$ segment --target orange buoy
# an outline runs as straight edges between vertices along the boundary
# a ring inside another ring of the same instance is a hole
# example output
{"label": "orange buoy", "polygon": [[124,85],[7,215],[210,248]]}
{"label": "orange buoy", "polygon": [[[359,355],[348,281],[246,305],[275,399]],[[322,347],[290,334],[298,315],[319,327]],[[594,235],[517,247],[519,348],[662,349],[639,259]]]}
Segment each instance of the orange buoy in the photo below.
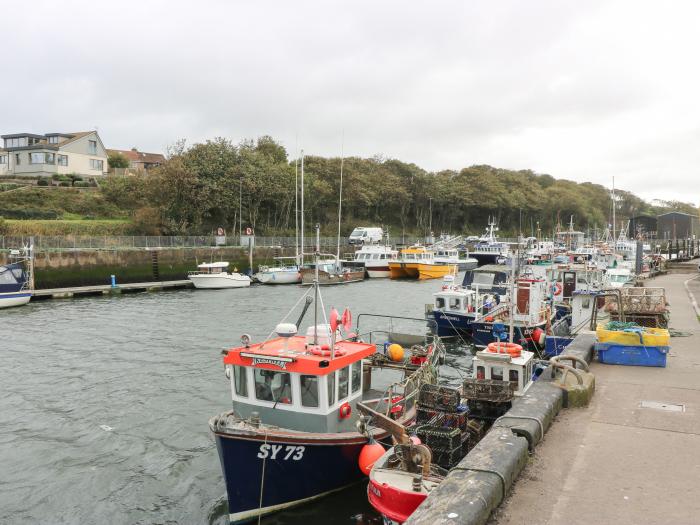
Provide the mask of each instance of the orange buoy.
{"label": "orange buoy", "polygon": [[374,464],[385,452],[384,446],[377,442],[372,442],[363,446],[358,458],[358,464],[360,469],[364,475],[369,475],[370,472]]}
{"label": "orange buoy", "polygon": [[387,352],[388,355],[391,360],[397,362],[402,361],[404,357],[404,351],[403,347],[399,344],[393,343],[388,347]]}
{"label": "orange buoy", "polygon": [[494,342],[487,345],[487,350],[492,353],[507,354],[513,357],[520,357],[522,350],[522,346],[514,343],[504,342]]}

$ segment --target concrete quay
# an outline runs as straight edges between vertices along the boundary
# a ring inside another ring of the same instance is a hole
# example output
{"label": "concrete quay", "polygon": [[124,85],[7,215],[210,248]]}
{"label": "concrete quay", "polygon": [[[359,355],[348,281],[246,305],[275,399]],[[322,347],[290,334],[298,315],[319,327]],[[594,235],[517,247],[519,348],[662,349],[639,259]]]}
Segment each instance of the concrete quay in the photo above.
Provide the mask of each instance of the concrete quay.
{"label": "concrete quay", "polygon": [[591,363],[591,370],[596,376],[596,394],[587,408],[568,409],[561,412],[542,442],[538,445],[507,499],[488,522],[499,525],[562,524],[671,524],[688,525],[700,523],[700,491],[696,484],[700,479],[700,325],[691,297],[700,298],[700,281],[687,273],[675,273],[650,280],[648,285],[665,287],[671,310],[670,328],[690,334],[686,337],[672,337],[666,368],[628,367]]}

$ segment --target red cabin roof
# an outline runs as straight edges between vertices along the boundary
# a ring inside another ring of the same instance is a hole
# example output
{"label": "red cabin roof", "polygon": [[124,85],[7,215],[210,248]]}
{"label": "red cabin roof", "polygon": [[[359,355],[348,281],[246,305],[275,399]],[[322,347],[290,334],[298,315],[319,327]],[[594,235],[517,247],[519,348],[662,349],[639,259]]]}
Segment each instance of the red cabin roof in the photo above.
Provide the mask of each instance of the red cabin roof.
{"label": "red cabin roof", "polygon": [[312,345],[306,345],[306,336],[296,336],[288,338],[279,337],[263,343],[252,344],[247,347],[238,347],[228,350],[223,360],[225,365],[233,365],[313,375],[325,375],[342,368],[371,355],[376,352],[376,347],[372,344],[343,341],[336,342],[335,349],[335,358],[331,359],[327,346],[315,350],[319,355],[312,353]]}

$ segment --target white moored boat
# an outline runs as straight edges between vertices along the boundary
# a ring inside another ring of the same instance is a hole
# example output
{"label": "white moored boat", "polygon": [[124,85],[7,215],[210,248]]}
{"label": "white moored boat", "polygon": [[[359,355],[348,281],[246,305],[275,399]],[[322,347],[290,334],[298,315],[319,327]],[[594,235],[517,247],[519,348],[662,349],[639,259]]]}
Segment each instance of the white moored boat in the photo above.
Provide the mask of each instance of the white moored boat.
{"label": "white moored boat", "polygon": [[353,266],[363,266],[369,278],[386,278],[390,277],[389,261],[398,258],[398,251],[388,246],[378,245],[364,245],[362,248],[354,253],[353,262]]}
{"label": "white moored boat", "polygon": [[196,288],[207,289],[218,289],[247,287],[251,285],[251,280],[248,276],[235,272],[229,273],[227,269],[230,263],[221,261],[223,262],[204,263],[198,265],[198,271],[189,272],[188,279],[191,280]]}
{"label": "white moored boat", "polygon": [[28,247],[21,252],[18,250],[11,250],[8,262],[4,265],[0,265],[0,308],[4,308],[25,305],[30,301],[33,291],[33,260],[32,247]]}
{"label": "white moored boat", "polygon": [[296,264],[284,264],[284,259],[290,259],[297,262],[299,257],[279,257],[274,259],[280,263],[272,267],[264,266],[260,266],[258,271],[254,276],[256,280],[263,284],[299,284],[302,280],[299,266]]}

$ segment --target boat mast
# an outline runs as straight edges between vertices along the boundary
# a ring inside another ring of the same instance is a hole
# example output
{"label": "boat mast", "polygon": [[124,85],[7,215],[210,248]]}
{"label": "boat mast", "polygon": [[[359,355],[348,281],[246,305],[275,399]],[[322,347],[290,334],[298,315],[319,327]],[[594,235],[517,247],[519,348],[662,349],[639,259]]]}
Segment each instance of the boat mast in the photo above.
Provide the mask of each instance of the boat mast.
{"label": "boat mast", "polygon": [[341,152],[340,175],[339,204],[338,211],[338,230],[337,243],[336,264],[338,271],[340,268],[340,246],[341,224],[342,200],[343,171],[344,161],[344,131],[343,133],[343,138],[341,142]]}
{"label": "boat mast", "polygon": [[[615,243],[616,241],[615,231],[616,223],[616,208],[615,185],[614,175],[612,178],[612,242]],[[613,246],[613,250],[616,248]]]}
{"label": "boat mast", "polygon": [[299,160],[297,151],[297,157],[295,160],[295,261],[298,266],[300,261],[299,256],[299,222],[298,195],[299,191],[298,174],[298,166]]}
{"label": "boat mast", "polygon": [[318,345],[318,315],[319,293],[319,274],[320,252],[320,226],[317,222],[316,227],[316,248],[315,259],[314,282],[314,293],[315,297],[314,302],[314,346]]}
{"label": "boat mast", "polygon": [[301,206],[300,229],[300,238],[301,262],[303,265],[304,259],[304,199],[304,152],[302,148],[301,153]]}

